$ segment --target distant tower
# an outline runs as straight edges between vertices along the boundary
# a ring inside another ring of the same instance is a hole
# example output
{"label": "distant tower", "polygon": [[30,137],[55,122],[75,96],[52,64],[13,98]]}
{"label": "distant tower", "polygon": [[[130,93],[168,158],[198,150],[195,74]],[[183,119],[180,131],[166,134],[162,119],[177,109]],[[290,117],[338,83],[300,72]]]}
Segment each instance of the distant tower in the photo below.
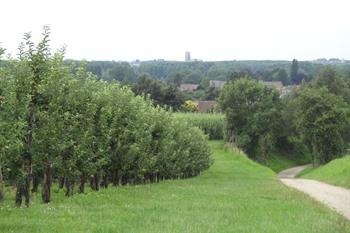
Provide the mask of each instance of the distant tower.
{"label": "distant tower", "polygon": [[187,51],[185,53],[185,60],[186,62],[191,61],[191,58],[190,53],[191,52]]}

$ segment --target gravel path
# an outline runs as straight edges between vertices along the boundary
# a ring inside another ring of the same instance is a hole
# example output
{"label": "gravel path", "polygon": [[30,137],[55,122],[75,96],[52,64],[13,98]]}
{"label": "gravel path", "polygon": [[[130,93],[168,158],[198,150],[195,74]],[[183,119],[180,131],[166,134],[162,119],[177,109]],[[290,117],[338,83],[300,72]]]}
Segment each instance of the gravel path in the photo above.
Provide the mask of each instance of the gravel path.
{"label": "gravel path", "polygon": [[295,176],[301,172],[301,171],[310,166],[312,165],[302,165],[304,166],[299,166],[291,168],[281,171],[278,175],[278,176],[280,179],[283,178],[295,178]]}
{"label": "gravel path", "polygon": [[321,182],[313,180],[305,179],[298,179],[294,178],[297,174],[307,167],[308,165],[304,166],[300,166],[285,170],[279,173],[278,176],[283,183],[288,186],[296,189],[307,194],[313,198],[325,204],[350,220],[350,190],[343,188],[331,185]]}

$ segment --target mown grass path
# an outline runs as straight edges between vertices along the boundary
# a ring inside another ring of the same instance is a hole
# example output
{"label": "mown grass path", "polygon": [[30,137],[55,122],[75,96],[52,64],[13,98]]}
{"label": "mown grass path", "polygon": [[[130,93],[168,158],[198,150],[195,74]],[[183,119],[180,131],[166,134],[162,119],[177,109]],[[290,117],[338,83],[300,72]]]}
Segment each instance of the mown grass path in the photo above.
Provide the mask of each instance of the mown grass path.
{"label": "mown grass path", "polygon": [[214,165],[200,176],[191,179],[166,181],[155,184],[104,189],[98,193],[90,192],[84,195],[75,195],[71,198],[64,198],[62,191],[53,190],[53,199],[50,205],[41,204],[39,194],[33,197],[34,201],[29,209],[23,208],[18,209],[13,207],[14,200],[8,198],[4,203],[0,204],[0,232],[91,232],[150,232],[154,233],[177,232],[208,232],[285,233],[311,233],[350,232],[350,222],[341,216],[301,193],[285,187],[271,170],[248,160],[245,156],[223,149],[223,142],[210,142],[213,151]]}

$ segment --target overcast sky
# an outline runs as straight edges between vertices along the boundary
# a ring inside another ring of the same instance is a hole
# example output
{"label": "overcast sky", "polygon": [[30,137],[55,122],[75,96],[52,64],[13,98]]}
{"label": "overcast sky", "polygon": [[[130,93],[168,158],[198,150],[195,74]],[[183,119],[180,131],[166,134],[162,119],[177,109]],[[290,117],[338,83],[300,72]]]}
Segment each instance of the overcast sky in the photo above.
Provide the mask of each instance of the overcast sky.
{"label": "overcast sky", "polygon": [[24,32],[31,31],[35,40],[40,39],[40,33],[43,25],[50,25],[52,32],[52,46],[55,50],[65,44],[67,45],[67,58],[94,60],[124,60],[129,61],[137,59],[146,60],[151,59],[184,60],[185,51],[190,51],[192,58],[197,58],[205,60],[277,59],[290,60],[294,58],[301,60],[309,60],[322,57],[330,58],[334,57],[350,59],[350,1],[346,0],[214,0],[207,1],[193,0],[58,0],[0,0],[0,38],[1,46],[14,55]]}

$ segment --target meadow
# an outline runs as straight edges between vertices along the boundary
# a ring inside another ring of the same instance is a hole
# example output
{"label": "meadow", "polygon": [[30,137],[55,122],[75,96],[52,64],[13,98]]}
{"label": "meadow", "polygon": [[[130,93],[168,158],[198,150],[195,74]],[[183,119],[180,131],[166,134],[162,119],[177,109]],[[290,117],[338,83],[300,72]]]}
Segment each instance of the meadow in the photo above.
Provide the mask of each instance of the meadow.
{"label": "meadow", "polygon": [[288,188],[281,184],[273,171],[248,159],[245,155],[225,147],[222,141],[209,141],[213,153],[212,158],[216,161],[209,169],[197,177],[181,180],[169,180],[158,183],[144,185],[126,186],[116,188],[102,189],[98,192],[89,192],[66,198],[60,192],[57,187],[53,188],[53,201],[49,204],[42,204],[39,193],[32,198],[33,202],[30,208],[14,208],[14,197],[8,189],[7,195],[12,196],[0,204],[0,232],[44,232],[150,232],[154,233],[179,232],[244,232],[249,233],[253,232],[266,233],[278,232],[291,233],[323,233],[350,232],[350,222],[334,212],[303,194]]}

